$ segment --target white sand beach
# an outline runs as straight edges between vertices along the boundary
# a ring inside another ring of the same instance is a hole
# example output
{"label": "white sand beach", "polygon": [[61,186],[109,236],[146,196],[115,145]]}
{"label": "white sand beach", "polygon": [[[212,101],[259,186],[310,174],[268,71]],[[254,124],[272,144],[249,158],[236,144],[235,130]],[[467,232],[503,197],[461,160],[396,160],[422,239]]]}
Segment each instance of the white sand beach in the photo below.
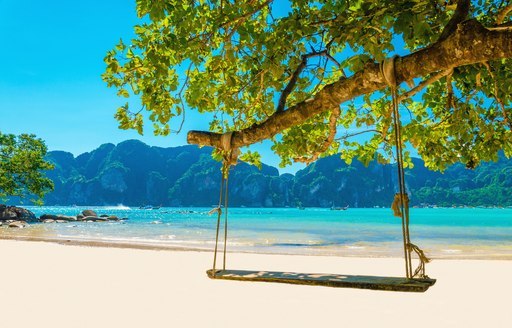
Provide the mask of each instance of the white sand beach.
{"label": "white sand beach", "polygon": [[[387,292],[355,289],[320,287],[267,283],[210,280],[204,272],[211,267],[212,254],[208,252],[182,251],[167,251],[59,245],[54,243],[0,240],[3,280],[0,286],[1,327],[9,328],[24,327],[78,328],[85,327],[320,327],[510,327],[512,323],[511,299],[512,291],[512,261],[488,260],[434,260],[427,268],[427,273],[438,282],[425,293]],[[248,254],[228,254],[228,268],[324,273],[402,276],[403,260],[391,258],[353,258]]]}

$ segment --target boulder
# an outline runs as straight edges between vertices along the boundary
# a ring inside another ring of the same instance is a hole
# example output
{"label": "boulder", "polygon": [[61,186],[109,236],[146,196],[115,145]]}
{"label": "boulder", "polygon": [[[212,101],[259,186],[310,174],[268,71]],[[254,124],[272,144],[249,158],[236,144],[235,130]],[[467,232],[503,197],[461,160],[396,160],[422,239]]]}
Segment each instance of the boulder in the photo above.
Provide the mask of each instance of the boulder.
{"label": "boulder", "polygon": [[120,220],[119,217],[118,217],[114,215],[109,215],[107,219],[113,221],[118,221]]}
{"label": "boulder", "polygon": [[12,206],[0,205],[0,220],[4,221],[6,220],[10,220],[30,222],[36,222],[37,219],[34,213],[30,211],[20,207]]}
{"label": "boulder", "polygon": [[92,222],[99,222],[108,221],[108,218],[95,216],[87,216],[82,219],[83,221]]}
{"label": "boulder", "polygon": [[60,220],[71,221],[75,221],[78,219],[74,216],[58,215],[57,214],[57,219]]}
{"label": "boulder", "polygon": [[54,221],[58,219],[58,216],[53,214],[43,214],[42,216],[41,214],[39,221],[44,222],[48,220],[52,220]]}
{"label": "boulder", "polygon": [[13,221],[15,222],[11,222],[8,227],[11,228],[24,228],[28,226],[27,222],[23,221]]}
{"label": "boulder", "polygon": [[64,220],[59,219],[54,222],[58,223],[67,223],[70,221]]}
{"label": "boulder", "polygon": [[84,216],[85,217],[89,216],[98,217],[98,215],[95,211],[89,210],[86,210],[82,211],[82,213]]}
{"label": "boulder", "polygon": [[76,217],[78,221],[79,221],[83,220],[85,216],[82,214],[78,214]]}
{"label": "boulder", "polygon": [[53,223],[57,222],[53,219],[45,219],[41,221],[44,223]]}
{"label": "boulder", "polygon": [[94,220],[99,219],[99,217],[95,216],[86,216],[81,220],[86,221],[96,221]]}
{"label": "boulder", "polygon": [[102,214],[98,217],[108,217],[110,216],[106,214]]}
{"label": "boulder", "polygon": [[15,213],[9,209],[12,208],[5,205],[0,205],[0,220],[7,221],[5,220],[15,219],[16,217],[16,213]]}

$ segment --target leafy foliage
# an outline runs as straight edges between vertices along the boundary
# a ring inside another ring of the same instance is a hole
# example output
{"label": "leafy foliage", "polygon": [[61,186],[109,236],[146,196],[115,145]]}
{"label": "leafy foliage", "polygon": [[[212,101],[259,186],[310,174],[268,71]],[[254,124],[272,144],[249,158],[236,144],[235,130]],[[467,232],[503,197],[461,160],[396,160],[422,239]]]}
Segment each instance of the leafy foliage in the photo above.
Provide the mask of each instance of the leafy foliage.
{"label": "leafy foliage", "polygon": [[40,203],[43,196],[54,189],[54,183],[49,179],[45,177],[45,171],[53,169],[53,165],[45,160],[47,149],[43,141],[32,135],[23,134],[18,136],[11,134],[2,134],[0,131],[0,197],[5,199],[8,195],[23,198],[36,197],[30,200],[36,203]]}
{"label": "leafy foliage", "polygon": [[[317,1],[295,0],[284,2],[268,0],[231,1],[227,0],[176,1],[172,0],[137,0],[137,12],[142,24],[135,26],[136,37],[128,42],[122,41],[104,57],[107,67],[103,78],[109,86],[117,89],[120,97],[135,97],[141,101],[141,110],[129,110],[128,102],[117,110],[116,116],[122,129],[134,128],[142,134],[144,122],[143,111],[148,112],[156,134],[166,135],[173,131],[168,123],[184,119],[186,110],[214,113],[209,130],[216,132],[245,129],[265,121],[272,116],[312,97],[329,84],[351,76],[364,69],[368,63],[380,62],[395,53],[406,54],[428,47],[438,40],[457,8],[451,1],[413,0],[393,1],[389,0]],[[502,148],[507,156],[512,155],[511,123],[512,71],[510,58],[454,68],[449,75],[432,82],[417,97],[404,99],[400,105],[404,126],[404,143],[417,149],[429,168],[443,170],[449,164],[460,162],[473,168],[481,161],[495,159]],[[385,163],[392,158],[392,142],[395,132],[391,123],[390,96],[389,92],[375,92],[342,105],[340,116],[327,107],[325,112],[282,132],[280,136],[274,137],[273,150],[282,157],[282,166],[301,158],[312,158],[317,153],[324,157],[340,152],[347,163],[356,157],[366,164],[375,159]],[[474,0],[467,18],[476,19],[486,27],[495,27],[498,14],[507,3],[502,1]],[[328,128],[329,120],[335,114],[336,138],[322,148],[332,131]],[[361,133],[367,133],[366,139],[350,138]],[[404,93],[407,87],[400,87],[399,93]]]}

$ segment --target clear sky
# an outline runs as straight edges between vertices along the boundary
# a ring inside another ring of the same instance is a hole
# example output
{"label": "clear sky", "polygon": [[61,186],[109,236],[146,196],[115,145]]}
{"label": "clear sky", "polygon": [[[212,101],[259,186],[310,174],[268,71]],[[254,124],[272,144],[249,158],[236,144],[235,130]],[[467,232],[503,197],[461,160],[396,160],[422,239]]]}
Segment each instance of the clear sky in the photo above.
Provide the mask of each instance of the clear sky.
{"label": "clear sky", "polygon": [[[143,137],[132,131],[119,130],[114,115],[116,108],[125,103],[100,79],[105,67],[103,60],[106,53],[118,42],[119,38],[128,39],[133,36],[133,26],[141,22],[136,17],[134,0],[100,0],[72,1],[58,0],[38,1],[0,0],[0,62],[2,66],[0,73],[0,130],[4,133],[32,133],[44,140],[50,150],[65,150],[76,155],[95,149],[101,144],[110,142],[115,144],[128,139],[138,139],[150,145],[165,147],[171,147],[186,144],[186,131],[193,129],[208,130],[207,120],[189,112],[182,134],[155,138],[149,128]],[[270,142],[255,147],[262,155],[263,162],[277,167],[279,160],[270,150]],[[304,166],[296,165],[279,170],[283,172],[294,172]]]}

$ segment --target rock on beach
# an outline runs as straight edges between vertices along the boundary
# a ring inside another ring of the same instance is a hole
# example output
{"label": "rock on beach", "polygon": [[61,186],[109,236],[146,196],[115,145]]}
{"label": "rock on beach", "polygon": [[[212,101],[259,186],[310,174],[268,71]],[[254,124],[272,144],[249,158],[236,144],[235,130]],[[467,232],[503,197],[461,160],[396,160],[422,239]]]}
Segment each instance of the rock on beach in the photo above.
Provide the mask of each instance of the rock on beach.
{"label": "rock on beach", "polygon": [[14,228],[23,228],[29,226],[28,222],[55,223],[65,223],[77,221],[94,222],[99,222],[116,221],[127,220],[127,218],[120,218],[115,215],[104,214],[98,215],[95,211],[87,209],[75,216],[64,215],[60,214],[44,214],[37,218],[34,213],[21,207],[0,205],[0,226],[6,226]]}
{"label": "rock on beach", "polygon": [[82,215],[85,217],[91,216],[94,217],[98,217],[98,215],[95,211],[87,209],[87,210],[82,211]]}
{"label": "rock on beach", "polygon": [[11,228],[24,228],[28,226],[27,222],[23,221],[16,221],[9,223],[8,227]]}
{"label": "rock on beach", "polygon": [[0,205],[0,221],[4,221],[11,220],[29,222],[37,222],[37,219],[34,213],[26,209],[20,207],[12,206]]}

